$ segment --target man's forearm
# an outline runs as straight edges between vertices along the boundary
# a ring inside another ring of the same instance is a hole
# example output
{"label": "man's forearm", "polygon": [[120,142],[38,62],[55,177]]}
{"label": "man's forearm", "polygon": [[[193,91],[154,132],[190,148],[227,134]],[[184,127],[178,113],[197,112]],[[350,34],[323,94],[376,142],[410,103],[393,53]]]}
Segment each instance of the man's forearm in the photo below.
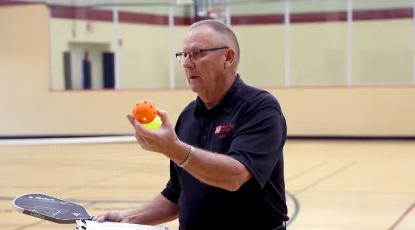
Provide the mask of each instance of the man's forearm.
{"label": "man's forearm", "polygon": [[177,204],[173,203],[164,197],[163,195],[159,194],[156,198],[137,209],[124,213],[124,215],[130,224],[131,223],[145,225],[157,225],[171,221],[178,218],[179,211],[179,207]]}
{"label": "man's forearm", "polygon": [[[225,155],[213,153],[200,149],[196,148],[194,155],[190,162],[185,166],[185,170],[187,171],[204,183],[231,191],[237,190],[245,182],[252,177],[252,175],[243,164],[236,160]],[[184,143],[180,143],[177,152],[174,156],[169,156],[172,160],[179,164],[187,157],[189,150],[189,146]]]}

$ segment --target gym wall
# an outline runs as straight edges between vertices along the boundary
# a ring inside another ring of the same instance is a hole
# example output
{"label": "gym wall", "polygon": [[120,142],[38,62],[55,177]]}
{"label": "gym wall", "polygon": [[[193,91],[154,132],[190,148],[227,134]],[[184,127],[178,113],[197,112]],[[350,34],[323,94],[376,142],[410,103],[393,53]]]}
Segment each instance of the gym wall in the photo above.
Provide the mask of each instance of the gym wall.
{"label": "gym wall", "polygon": [[[412,2],[407,0],[387,1],[355,0],[353,7],[354,11],[352,29],[352,59],[351,70],[354,85],[406,85],[412,83],[413,75],[413,37]],[[347,84],[347,56],[348,48],[347,35],[348,27],[346,20],[347,1],[298,1],[292,1],[290,8],[292,15],[289,35],[290,63],[290,86],[343,86]],[[121,89],[163,89],[169,87],[170,55],[170,40],[174,39],[175,51],[182,50],[182,42],[187,32],[187,26],[183,18],[183,7],[177,6],[174,11],[175,23],[173,34],[169,29],[167,16],[168,8],[164,6],[138,6],[136,7],[122,7],[119,18],[119,77]],[[284,24],[284,2],[258,3],[250,4],[235,4],[231,7],[233,28],[237,34],[242,48],[242,58],[239,72],[248,83],[260,87],[285,86],[285,56],[286,36]],[[55,90],[65,90],[62,56],[63,51],[71,51],[70,44],[105,44],[111,52],[115,50],[112,12],[106,8],[81,8],[77,10],[63,7],[51,9],[52,18],[50,22],[51,64],[52,77],[51,88]],[[174,62],[175,87],[187,87],[183,69],[179,62]],[[92,82],[100,82],[101,75],[95,74]],[[101,66],[101,60],[92,59],[93,65]],[[93,29],[88,32],[86,28],[88,22],[93,23]],[[73,70],[79,74],[82,69]],[[81,63],[80,59],[72,62]]]}
{"label": "gym wall", "polygon": [[[323,84],[327,79],[342,79],[345,74],[346,34],[344,22],[304,24],[293,24],[291,37],[293,82],[302,87],[285,88],[281,87],[269,87],[284,85],[284,41],[282,25],[235,25],[234,28],[240,38],[243,52],[240,73],[246,82],[267,89],[276,96],[281,103],[287,117],[289,135],[306,136],[415,136],[415,88],[409,85],[412,74],[412,24],[411,19],[382,20],[354,22],[353,29],[355,38],[353,56],[353,77],[364,86],[344,87],[309,87]],[[79,135],[131,134],[132,130],[125,117],[131,110],[135,102],[142,99],[152,100],[160,107],[168,111],[173,123],[181,111],[196,95],[186,88],[173,90],[161,89],[167,86],[163,78],[168,82],[168,58],[164,61],[159,56],[168,56],[168,43],[162,44],[169,35],[167,26],[136,25],[141,27],[140,31],[151,30],[145,41],[152,43],[132,42],[145,36],[146,32],[136,33],[136,37],[124,38],[125,47],[136,45],[135,50],[150,48],[156,43],[158,51],[149,50],[144,53],[158,53],[142,58],[143,63],[136,62],[126,54],[122,77],[122,86],[130,90],[110,91],[86,91],[80,90],[66,91],[62,90],[63,69],[59,69],[58,63],[62,61],[63,42],[58,41],[59,33],[54,33],[49,39],[49,22],[52,29],[64,28],[64,19],[49,19],[49,8],[41,4],[0,7],[0,27],[4,35],[0,37],[0,105],[2,109],[0,113],[0,136]],[[187,28],[178,26],[175,31],[177,49],[180,50],[181,39],[185,36]],[[268,42],[257,42],[258,38],[269,39],[268,30],[278,39]],[[369,86],[384,82],[394,84],[404,83],[408,86]],[[95,43],[92,38],[86,39],[86,34],[83,39],[85,43]],[[125,25],[125,37],[133,29]],[[99,43],[108,44],[111,50],[112,44],[101,39]],[[144,86],[143,76],[151,82]],[[338,80],[339,85],[344,85],[343,80]],[[60,45],[62,50],[54,53]],[[265,57],[265,61],[261,61],[258,57]],[[50,90],[51,82],[55,89]],[[277,51],[269,52],[270,48]],[[65,29],[69,34],[71,29]],[[134,51],[119,51],[128,53]],[[164,84],[156,85],[159,81]]]}

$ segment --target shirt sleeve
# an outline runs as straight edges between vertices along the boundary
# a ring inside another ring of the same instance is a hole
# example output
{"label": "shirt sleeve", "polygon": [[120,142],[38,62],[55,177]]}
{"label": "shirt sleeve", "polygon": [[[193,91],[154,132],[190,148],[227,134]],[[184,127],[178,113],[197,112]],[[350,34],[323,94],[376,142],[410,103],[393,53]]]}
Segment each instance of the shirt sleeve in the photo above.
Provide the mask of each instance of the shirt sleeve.
{"label": "shirt sleeve", "polygon": [[241,162],[253,175],[256,180],[263,189],[273,170],[276,164],[282,155],[282,151],[286,138],[286,123],[282,113],[278,107],[267,105],[255,110],[247,114],[236,128],[230,148],[227,155]]}
{"label": "shirt sleeve", "polygon": [[174,163],[173,161],[170,161],[170,178],[166,185],[166,187],[162,190],[161,194],[165,197],[172,202],[177,204],[178,202],[181,191],[181,187],[178,179],[177,172],[175,168]]}

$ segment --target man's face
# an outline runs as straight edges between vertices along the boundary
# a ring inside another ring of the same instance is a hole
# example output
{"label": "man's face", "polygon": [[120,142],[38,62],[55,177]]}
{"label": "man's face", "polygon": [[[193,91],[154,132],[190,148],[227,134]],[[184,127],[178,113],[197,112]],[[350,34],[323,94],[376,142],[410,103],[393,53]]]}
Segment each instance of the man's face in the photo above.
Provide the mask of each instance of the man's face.
{"label": "man's face", "polygon": [[[225,72],[224,63],[226,59],[226,49],[222,50],[204,51],[198,54],[198,52],[193,52],[197,55],[193,57],[186,57],[183,61],[183,66],[185,70],[188,82],[192,91],[197,93],[201,96],[207,97],[215,93],[215,89],[219,89],[224,79]],[[213,30],[207,27],[201,26],[189,32],[184,41],[183,46],[183,52],[188,52],[194,50],[213,48],[219,47],[221,37]]]}

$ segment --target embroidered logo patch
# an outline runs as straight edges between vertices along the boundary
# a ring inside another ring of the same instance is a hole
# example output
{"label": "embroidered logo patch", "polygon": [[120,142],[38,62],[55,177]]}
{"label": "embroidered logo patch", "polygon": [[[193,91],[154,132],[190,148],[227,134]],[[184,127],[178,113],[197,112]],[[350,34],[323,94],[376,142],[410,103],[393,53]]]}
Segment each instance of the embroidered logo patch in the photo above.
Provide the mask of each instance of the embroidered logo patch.
{"label": "embroidered logo patch", "polygon": [[215,130],[215,134],[218,134],[222,132],[228,132],[233,130],[235,126],[234,124],[231,124],[227,125],[217,126]]}

